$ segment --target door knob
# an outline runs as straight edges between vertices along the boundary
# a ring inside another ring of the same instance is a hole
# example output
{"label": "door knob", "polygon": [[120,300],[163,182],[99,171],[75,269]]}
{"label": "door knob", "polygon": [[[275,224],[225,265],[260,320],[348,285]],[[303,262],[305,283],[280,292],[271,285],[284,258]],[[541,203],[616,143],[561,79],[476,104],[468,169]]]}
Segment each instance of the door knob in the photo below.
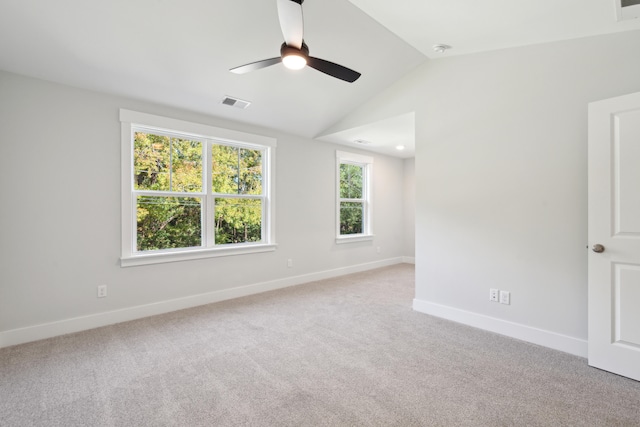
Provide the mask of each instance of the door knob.
{"label": "door knob", "polygon": [[597,253],[601,253],[605,251],[605,247],[603,245],[599,244],[595,244],[592,248],[593,251]]}

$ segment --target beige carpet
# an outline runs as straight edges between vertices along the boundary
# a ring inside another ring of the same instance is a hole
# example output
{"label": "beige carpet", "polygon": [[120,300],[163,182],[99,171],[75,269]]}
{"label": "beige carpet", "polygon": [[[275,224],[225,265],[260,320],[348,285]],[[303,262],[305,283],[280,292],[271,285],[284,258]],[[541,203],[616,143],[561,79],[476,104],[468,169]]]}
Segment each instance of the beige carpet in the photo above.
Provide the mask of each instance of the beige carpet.
{"label": "beige carpet", "polygon": [[588,426],[640,426],[640,383],[588,367],[583,359],[411,311],[414,283],[412,266],[400,265],[97,329],[0,350],[0,426]]}

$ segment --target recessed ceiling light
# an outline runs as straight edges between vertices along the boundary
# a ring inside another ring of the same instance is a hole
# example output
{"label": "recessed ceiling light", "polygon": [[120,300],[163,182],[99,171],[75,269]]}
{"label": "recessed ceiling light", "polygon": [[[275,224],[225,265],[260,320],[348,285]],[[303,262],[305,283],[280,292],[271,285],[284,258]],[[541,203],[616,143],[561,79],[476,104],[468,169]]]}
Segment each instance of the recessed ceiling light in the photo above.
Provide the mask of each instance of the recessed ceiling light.
{"label": "recessed ceiling light", "polygon": [[397,150],[401,151],[405,149],[405,146],[403,145],[399,145],[395,147]]}
{"label": "recessed ceiling light", "polygon": [[448,50],[453,48],[452,47],[452,46],[444,44],[437,44],[432,46],[433,50],[438,53],[443,53]]}

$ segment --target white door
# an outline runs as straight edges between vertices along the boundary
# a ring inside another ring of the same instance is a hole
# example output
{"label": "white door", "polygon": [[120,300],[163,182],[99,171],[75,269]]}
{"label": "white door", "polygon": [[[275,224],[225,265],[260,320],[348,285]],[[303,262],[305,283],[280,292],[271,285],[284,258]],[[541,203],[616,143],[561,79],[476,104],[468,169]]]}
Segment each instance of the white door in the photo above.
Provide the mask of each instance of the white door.
{"label": "white door", "polygon": [[589,104],[588,177],[588,233],[589,237],[588,284],[588,361],[592,366],[640,381],[640,93],[636,93]]}

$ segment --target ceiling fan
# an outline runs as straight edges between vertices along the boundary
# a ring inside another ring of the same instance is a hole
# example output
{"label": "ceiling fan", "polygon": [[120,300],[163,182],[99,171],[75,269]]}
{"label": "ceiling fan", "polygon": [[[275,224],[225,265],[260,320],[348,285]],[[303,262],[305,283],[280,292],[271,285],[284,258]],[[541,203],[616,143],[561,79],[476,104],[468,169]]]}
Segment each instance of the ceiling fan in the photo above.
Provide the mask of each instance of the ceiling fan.
{"label": "ceiling fan", "polygon": [[261,69],[282,62],[287,68],[295,70],[302,69],[307,65],[312,68],[331,76],[351,83],[357,80],[362,74],[341,65],[315,57],[309,56],[309,49],[303,39],[303,21],[302,4],[304,0],[277,0],[277,5],[280,24],[285,42],[281,45],[280,56],[251,63],[230,69],[233,73],[242,74]]}

